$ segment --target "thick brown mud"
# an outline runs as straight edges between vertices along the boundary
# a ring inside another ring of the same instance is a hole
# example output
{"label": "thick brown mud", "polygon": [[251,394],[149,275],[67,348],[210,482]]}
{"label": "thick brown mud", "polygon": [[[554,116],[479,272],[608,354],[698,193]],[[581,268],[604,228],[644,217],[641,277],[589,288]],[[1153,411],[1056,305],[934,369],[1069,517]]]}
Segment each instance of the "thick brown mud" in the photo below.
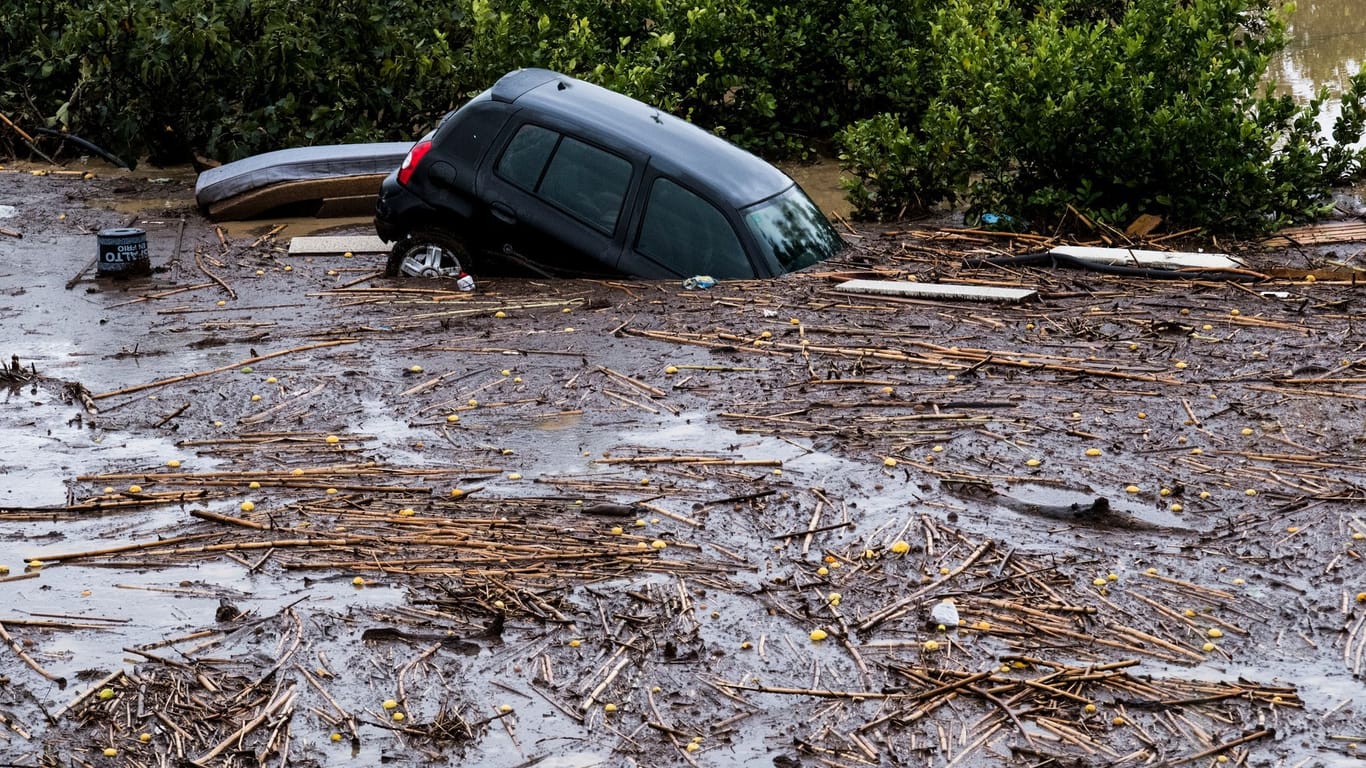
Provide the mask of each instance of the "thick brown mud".
{"label": "thick brown mud", "polygon": [[[288,237],[320,230],[314,220],[216,228],[191,208],[191,180],[155,171],[87,178],[0,172],[11,237],[0,235],[0,315],[7,329],[0,453],[1,584],[0,751],[12,765],[802,765],[1203,764],[1347,764],[1366,732],[1359,675],[1366,655],[1362,414],[1366,372],[1354,245],[1282,251],[1215,243],[1270,279],[1160,281],[1059,269],[962,266],[962,256],[1027,251],[1030,243],[918,223],[847,231],[851,252],[815,272],[690,292],[672,283],[484,279],[472,295],[445,284],[382,279],[379,256],[288,256]],[[835,293],[839,276],[1037,287],[1039,301],[1006,306]],[[95,231],[131,223],[148,231],[154,275],[122,282],[78,272],[95,256]],[[1114,513],[1103,520],[1074,513],[1100,497]],[[960,622],[943,626],[931,611],[949,598]]]}

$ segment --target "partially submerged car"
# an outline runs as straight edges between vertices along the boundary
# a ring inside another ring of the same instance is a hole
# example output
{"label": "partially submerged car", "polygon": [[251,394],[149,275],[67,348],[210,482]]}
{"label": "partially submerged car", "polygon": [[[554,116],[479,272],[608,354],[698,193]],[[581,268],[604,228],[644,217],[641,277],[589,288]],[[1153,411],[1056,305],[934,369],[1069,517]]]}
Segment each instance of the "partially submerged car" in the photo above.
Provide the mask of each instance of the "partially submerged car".
{"label": "partially submerged car", "polygon": [[387,266],[390,276],[457,276],[512,264],[545,274],[635,276],[645,278],[674,278],[707,275],[720,279],[770,277],[807,267],[839,252],[845,244],[813,202],[790,177],[763,160],[698,127],[624,95],[545,69],[522,69],[503,76],[492,87],[448,115],[410,150],[400,166],[383,181],[375,215],[379,238],[395,244]]}

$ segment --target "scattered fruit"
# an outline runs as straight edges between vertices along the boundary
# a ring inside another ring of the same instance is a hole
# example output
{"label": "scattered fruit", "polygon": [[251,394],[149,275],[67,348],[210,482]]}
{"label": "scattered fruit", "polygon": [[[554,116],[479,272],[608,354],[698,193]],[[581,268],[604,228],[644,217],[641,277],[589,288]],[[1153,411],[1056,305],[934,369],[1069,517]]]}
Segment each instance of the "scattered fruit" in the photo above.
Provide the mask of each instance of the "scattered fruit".
{"label": "scattered fruit", "polygon": [[657,540],[652,541],[650,545],[652,549],[661,550],[667,547],[668,545],[666,541],[659,539],[655,539]]}
{"label": "scattered fruit", "polygon": [[1041,465],[1041,460],[1036,458],[1031,458],[1026,460],[1025,464],[1029,467],[1037,467]]}
{"label": "scattered fruit", "polygon": [[522,474],[514,472],[508,474],[507,478],[514,481],[522,479]]}
{"label": "scattered fruit", "polygon": [[342,740],[342,736],[339,732],[334,732],[329,736],[330,740],[334,742],[338,742]]}
{"label": "scattered fruit", "polygon": [[609,703],[604,706],[604,712],[608,713],[612,713],[618,711],[618,706],[614,703]]}
{"label": "scattered fruit", "polygon": [[103,755],[107,757],[116,757],[118,754],[118,750],[112,747],[108,747],[103,750]]}
{"label": "scattered fruit", "polygon": [[360,576],[355,576],[352,581],[353,585],[359,587],[365,586],[366,582],[364,578]]}
{"label": "scattered fruit", "polygon": [[568,643],[569,647],[573,648],[577,648],[581,646],[582,642],[580,639],[571,639]]}
{"label": "scattered fruit", "polygon": [[505,714],[513,711],[512,705],[506,703],[499,706],[498,711]]}
{"label": "scattered fruit", "polygon": [[128,490],[131,493],[141,493],[143,489],[140,485],[134,485],[130,486]]}
{"label": "scattered fruit", "polygon": [[1223,637],[1223,634],[1221,630],[1217,628],[1210,628],[1207,633],[1209,637],[1217,639]]}
{"label": "scattered fruit", "polygon": [[152,738],[152,733],[144,732],[139,735],[138,740],[142,743],[149,743]]}
{"label": "scattered fruit", "polygon": [[181,466],[181,462],[176,459],[171,459],[166,462],[166,466],[173,468],[178,468]]}
{"label": "scattered fruit", "polygon": [[883,465],[887,467],[893,467],[897,466],[898,462],[895,458],[890,457],[886,457],[883,462]]}
{"label": "scattered fruit", "polygon": [[897,540],[891,544],[890,551],[895,554],[905,554],[910,551],[910,544],[904,540]]}
{"label": "scattered fruit", "polygon": [[106,687],[100,690],[97,695],[100,700],[109,700],[115,697],[115,691],[111,688]]}
{"label": "scattered fruit", "polygon": [[809,638],[814,642],[819,642],[827,639],[828,633],[822,629],[818,628],[810,631]]}
{"label": "scattered fruit", "polygon": [[926,652],[934,652],[940,650],[940,643],[935,640],[927,640],[922,645],[922,649]]}
{"label": "scattered fruit", "polygon": [[254,502],[250,501],[244,501],[240,506],[241,511],[246,513],[252,512],[255,508]]}
{"label": "scattered fruit", "polygon": [[392,715],[392,719],[396,722],[402,722],[405,718],[405,713],[396,711]]}
{"label": "scattered fruit", "polygon": [[398,704],[396,700],[392,699],[387,699],[382,704],[382,708],[386,710],[393,710],[397,708]]}
{"label": "scattered fruit", "polygon": [[325,437],[325,442],[329,444],[336,444],[340,442],[340,438],[335,435],[329,435]]}
{"label": "scattered fruit", "polygon": [[506,312],[500,310],[494,313],[494,317],[498,319],[505,319],[507,316]]}
{"label": "scattered fruit", "polygon": [[1102,451],[1098,448],[1093,448],[1086,449],[1085,455],[1089,457],[1097,457],[1102,455]]}

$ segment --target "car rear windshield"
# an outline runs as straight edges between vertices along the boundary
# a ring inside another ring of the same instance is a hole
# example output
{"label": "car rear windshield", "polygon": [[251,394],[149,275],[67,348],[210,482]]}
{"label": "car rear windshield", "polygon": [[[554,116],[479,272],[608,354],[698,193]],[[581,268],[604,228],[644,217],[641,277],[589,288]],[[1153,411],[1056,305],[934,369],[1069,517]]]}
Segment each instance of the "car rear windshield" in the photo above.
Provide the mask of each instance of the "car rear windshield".
{"label": "car rear windshield", "polygon": [[762,248],[780,264],[784,272],[796,271],[826,259],[841,251],[845,244],[813,202],[795,184],[786,191],[742,211],[746,224]]}

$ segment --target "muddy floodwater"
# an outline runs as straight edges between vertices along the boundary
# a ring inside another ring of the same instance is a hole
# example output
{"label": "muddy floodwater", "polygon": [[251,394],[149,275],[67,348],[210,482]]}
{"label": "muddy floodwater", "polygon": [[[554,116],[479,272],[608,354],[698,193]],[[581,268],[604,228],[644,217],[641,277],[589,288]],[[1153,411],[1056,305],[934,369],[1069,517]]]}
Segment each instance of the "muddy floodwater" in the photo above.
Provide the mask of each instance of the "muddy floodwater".
{"label": "muddy floodwater", "polygon": [[[1361,335],[1363,243],[1351,220],[1274,243],[1185,241],[1159,229],[1148,247],[1227,252],[1239,262],[1228,272],[1139,277],[987,260],[1038,251],[1050,242],[929,222],[840,227],[850,250],[807,273],[692,292],[672,283],[482,278],[472,294],[445,283],[383,279],[381,253],[288,254],[292,237],[373,233],[366,219],[209,223],[192,207],[192,173],[156,169],[35,174],[14,165],[0,172],[0,643],[0,764],[20,766],[724,766],[1357,765],[1366,743],[1366,417],[1366,338]],[[1348,0],[1301,3],[1280,75],[1300,95],[1356,72],[1365,23]],[[96,231],[129,224],[147,231],[152,275],[117,281],[95,271]],[[950,299],[838,290],[846,278],[958,284]],[[834,164],[791,168],[825,210],[843,214]],[[1020,304],[971,301],[976,289],[1031,288]]]}
{"label": "muddy floodwater", "polygon": [[[150,171],[36,175],[9,168],[0,177],[12,213],[0,238],[0,315],[7,329],[0,445],[0,752],[12,765],[429,766],[1195,764],[1352,765],[1366,729],[1360,674],[1366,661],[1362,411],[1366,340],[1358,332],[1360,243],[1277,249],[1220,242],[1243,265],[1233,272],[1164,280],[963,260],[1036,251],[1039,242],[924,223],[844,230],[849,252],[809,273],[690,292],[673,283],[483,279],[472,294],[442,283],[382,279],[383,254],[288,255],[293,236],[369,233],[365,221],[280,220],[215,227],[191,207],[189,179]],[[1017,305],[838,291],[848,276],[1034,289],[1038,295]],[[130,224],[147,230],[152,276],[115,281],[89,269],[99,229]],[[1160,241],[1192,251],[1215,243]]]}

